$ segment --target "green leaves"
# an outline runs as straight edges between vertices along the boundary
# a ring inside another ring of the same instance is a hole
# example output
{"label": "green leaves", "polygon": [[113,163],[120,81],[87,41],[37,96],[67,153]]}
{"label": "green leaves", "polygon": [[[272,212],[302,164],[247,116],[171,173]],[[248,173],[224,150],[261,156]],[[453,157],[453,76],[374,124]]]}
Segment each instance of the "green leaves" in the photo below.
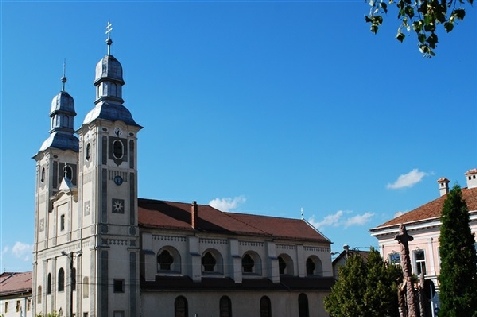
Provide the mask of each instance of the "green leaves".
{"label": "green leaves", "polygon": [[[466,14],[464,6],[467,4],[473,5],[473,0],[449,0],[445,1],[433,0],[388,0],[387,4],[385,0],[364,0],[369,4],[370,8],[369,14],[365,18],[365,22],[370,24],[370,31],[377,35],[379,27],[383,22],[383,15],[388,13],[390,9],[388,5],[395,5],[398,12],[397,19],[402,21],[395,38],[402,43],[406,37],[402,30],[410,31],[411,26],[417,35],[419,51],[426,57],[430,57],[435,56],[434,50],[437,46],[438,40],[437,31],[443,28],[447,33],[451,32],[455,27],[455,21],[462,21]],[[449,14],[449,8],[454,8]]]}
{"label": "green leaves", "polygon": [[396,281],[402,278],[402,272],[399,266],[387,265],[381,257],[379,252],[371,248],[366,261],[364,259],[359,252],[351,251],[344,266],[340,266],[338,279],[332,289],[330,294],[325,298],[325,308],[332,317],[345,317],[364,316],[368,317],[399,316],[397,306],[397,286]]}
{"label": "green leaves", "polygon": [[[439,296],[441,305],[439,315],[448,316],[476,316],[477,308],[477,269],[476,265],[477,261],[477,257],[474,246],[474,236],[469,228],[470,217],[466,203],[463,197],[461,188],[456,184],[446,197],[441,215],[441,220],[442,224],[440,229],[439,244],[439,252],[441,260],[441,266],[439,278],[440,292]],[[469,315],[469,311],[474,314]]]}

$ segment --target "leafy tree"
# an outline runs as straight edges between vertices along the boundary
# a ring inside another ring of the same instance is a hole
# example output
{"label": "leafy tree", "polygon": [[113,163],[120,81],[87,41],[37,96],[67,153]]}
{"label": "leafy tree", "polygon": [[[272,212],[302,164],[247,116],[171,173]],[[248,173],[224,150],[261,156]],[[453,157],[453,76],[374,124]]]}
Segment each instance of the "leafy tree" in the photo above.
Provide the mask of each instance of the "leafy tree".
{"label": "leafy tree", "polygon": [[383,15],[387,13],[390,5],[396,4],[398,12],[397,18],[401,23],[397,32],[396,39],[403,43],[406,36],[403,31],[411,32],[411,27],[417,35],[419,51],[426,57],[431,57],[435,55],[434,50],[438,42],[437,30],[443,28],[447,33],[453,30],[458,21],[463,20],[466,14],[465,9],[466,2],[472,6],[474,0],[389,0],[364,0],[371,6],[369,14],[365,17],[365,21],[371,25],[370,30],[376,34],[380,25],[383,23]]}
{"label": "leafy tree", "polygon": [[456,184],[447,195],[443,208],[441,216],[442,225],[440,231],[439,242],[440,246],[441,266],[439,279],[440,285],[440,309],[439,316],[449,317],[470,316],[477,317],[477,258],[474,246],[475,241],[470,229],[469,224],[470,219],[468,209],[465,200],[463,200],[461,188]]}
{"label": "leafy tree", "polygon": [[331,317],[349,317],[360,316],[367,317],[398,316],[397,305],[397,290],[398,280],[403,277],[400,268],[393,265],[387,265],[376,250],[372,249],[366,262],[358,253],[352,252],[348,258],[344,266],[339,267],[339,279],[332,288],[331,292],[325,299],[325,307]]}

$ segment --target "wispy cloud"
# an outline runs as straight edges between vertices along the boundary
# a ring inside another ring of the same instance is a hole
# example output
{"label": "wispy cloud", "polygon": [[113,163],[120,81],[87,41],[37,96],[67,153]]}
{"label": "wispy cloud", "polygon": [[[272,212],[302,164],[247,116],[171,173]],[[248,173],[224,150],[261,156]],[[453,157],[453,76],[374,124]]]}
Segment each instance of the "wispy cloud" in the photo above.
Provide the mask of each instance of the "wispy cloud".
{"label": "wispy cloud", "polygon": [[343,214],[343,213],[342,209],[336,212],[336,213],[325,216],[322,221],[316,221],[314,215],[308,219],[308,223],[309,221],[314,227],[318,229],[322,229],[323,227],[332,226],[338,226],[338,225]]}
{"label": "wispy cloud", "polygon": [[345,227],[353,226],[357,226],[366,224],[374,215],[374,213],[368,212],[365,213],[361,215],[358,215],[348,218],[345,223]]}
{"label": "wispy cloud", "polygon": [[394,214],[394,218],[396,218],[406,213],[408,211],[398,211]]}
{"label": "wispy cloud", "polygon": [[413,169],[413,170],[406,174],[401,174],[394,183],[388,183],[387,186],[388,189],[398,189],[407,187],[411,187],[422,180],[422,178],[428,174],[417,169]]}
{"label": "wispy cloud", "polygon": [[210,201],[209,205],[215,208],[225,212],[229,212],[231,210],[235,209],[240,205],[246,202],[246,198],[243,196],[244,195],[232,198],[216,198]]}
{"label": "wispy cloud", "polygon": [[308,219],[309,223],[319,230],[323,230],[326,227],[334,227],[343,226],[346,228],[352,226],[358,226],[366,224],[375,214],[370,212],[368,212],[349,217],[346,216],[352,213],[352,211],[348,211],[338,210],[337,212],[326,216],[320,221],[316,220],[314,215]]}
{"label": "wispy cloud", "polygon": [[11,252],[14,256],[18,258],[22,258],[26,261],[30,260],[30,256],[33,248],[33,245],[27,244],[17,241],[14,245],[11,250]]}

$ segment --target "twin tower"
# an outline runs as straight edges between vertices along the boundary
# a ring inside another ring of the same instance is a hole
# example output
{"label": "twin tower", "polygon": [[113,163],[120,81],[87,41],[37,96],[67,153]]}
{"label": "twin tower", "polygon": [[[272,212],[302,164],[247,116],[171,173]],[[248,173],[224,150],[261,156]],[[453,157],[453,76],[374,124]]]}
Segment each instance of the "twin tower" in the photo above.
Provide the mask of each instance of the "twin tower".
{"label": "twin tower", "polygon": [[74,99],[63,89],[67,78],[62,78],[63,90],[53,98],[50,111],[51,123],[50,135],[43,143],[37,154],[32,157],[36,160],[35,229],[33,259],[33,315],[50,313],[54,311],[64,316],[106,316],[114,309],[113,316],[138,316],[140,309],[139,285],[140,251],[137,206],[137,133],[142,127],[135,122],[122,97],[122,89],[125,84],[121,63],[109,53],[112,42],[110,35],[112,25],[108,24],[106,45],[109,52],[97,63],[94,84],[96,91],[95,106],[86,116],[80,128],[75,133],[74,124]]}

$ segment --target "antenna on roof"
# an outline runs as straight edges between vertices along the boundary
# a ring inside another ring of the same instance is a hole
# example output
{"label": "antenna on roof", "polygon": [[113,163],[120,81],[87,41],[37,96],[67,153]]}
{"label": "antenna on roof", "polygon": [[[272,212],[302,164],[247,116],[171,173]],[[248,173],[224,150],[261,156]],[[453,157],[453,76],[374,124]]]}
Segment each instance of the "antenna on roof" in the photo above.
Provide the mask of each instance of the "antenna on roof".
{"label": "antenna on roof", "polygon": [[301,220],[304,220],[304,210],[302,206],[301,211]]}

